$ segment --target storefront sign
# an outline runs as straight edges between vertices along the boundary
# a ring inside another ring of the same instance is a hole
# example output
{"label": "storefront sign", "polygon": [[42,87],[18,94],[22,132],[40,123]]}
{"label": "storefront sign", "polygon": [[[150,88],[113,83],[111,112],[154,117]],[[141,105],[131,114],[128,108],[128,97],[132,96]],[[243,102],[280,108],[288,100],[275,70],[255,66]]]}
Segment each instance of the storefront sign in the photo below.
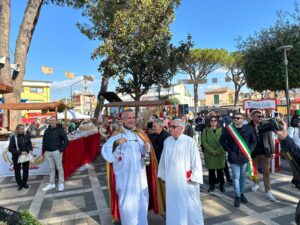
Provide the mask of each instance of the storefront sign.
{"label": "storefront sign", "polygon": [[251,109],[262,109],[260,110],[267,109],[272,109],[277,110],[277,104],[275,99],[271,99],[257,100],[245,99],[243,103],[243,108],[244,110]]}

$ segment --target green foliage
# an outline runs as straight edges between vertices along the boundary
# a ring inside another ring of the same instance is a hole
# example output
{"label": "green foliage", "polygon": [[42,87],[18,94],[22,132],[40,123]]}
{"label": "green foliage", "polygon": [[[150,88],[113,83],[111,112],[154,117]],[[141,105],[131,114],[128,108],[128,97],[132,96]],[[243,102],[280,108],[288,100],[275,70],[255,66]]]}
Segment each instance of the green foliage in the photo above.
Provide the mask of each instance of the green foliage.
{"label": "green foliage", "polygon": [[114,75],[118,76],[119,85],[116,90],[122,93],[131,95],[135,100],[139,100],[140,96],[147,92],[152,85],[157,85],[168,88],[169,82],[176,73],[179,62],[184,60],[184,57],[187,53],[191,44],[189,36],[186,44],[182,42],[178,48],[170,44],[171,34],[169,27],[174,18],[174,8],[180,1],[168,0],[142,0],[140,1],[131,1],[130,5],[127,9],[116,12],[114,16],[114,21],[111,25],[109,38],[98,48],[98,54],[107,58],[101,64],[102,68]]}
{"label": "green foliage", "polygon": [[235,89],[235,93],[234,106],[236,106],[238,101],[239,95],[239,93],[241,89],[246,83],[244,73],[244,55],[241,53],[243,52],[232,52],[234,53],[230,53],[227,60],[226,59],[225,65],[228,70],[228,71],[226,74],[227,78],[229,78],[234,84]]}
{"label": "green foliage", "polygon": [[267,90],[276,91],[285,89],[285,76],[283,60],[283,51],[277,51],[278,47],[286,45],[293,45],[293,49],[288,52],[288,71],[290,88],[296,88],[300,86],[300,41],[300,36],[299,23],[292,23],[287,20],[280,18],[275,25],[265,29],[263,29],[244,40],[239,40],[238,47],[243,53],[245,57],[244,65],[246,82],[248,87],[256,91],[262,92],[262,91]]}
{"label": "green foliage", "polygon": [[22,225],[42,225],[42,223],[40,223],[28,210],[24,210],[20,212],[21,216],[21,220],[19,224]]}
{"label": "green foliage", "polygon": [[204,79],[209,74],[223,65],[227,59],[228,55],[228,52],[224,49],[194,49],[192,50],[191,50],[188,56],[185,61],[181,64],[180,65],[181,70],[186,73],[189,74],[191,79],[196,81],[197,80]]}
{"label": "green foliage", "polygon": [[189,53],[185,60],[180,64],[180,67],[181,71],[190,75],[190,77],[194,84],[194,99],[195,111],[197,111],[198,107],[198,82],[201,80],[206,78],[208,74],[219,68],[223,65],[224,65],[226,61],[228,58],[228,53],[226,50],[222,49],[194,49],[189,52]]}

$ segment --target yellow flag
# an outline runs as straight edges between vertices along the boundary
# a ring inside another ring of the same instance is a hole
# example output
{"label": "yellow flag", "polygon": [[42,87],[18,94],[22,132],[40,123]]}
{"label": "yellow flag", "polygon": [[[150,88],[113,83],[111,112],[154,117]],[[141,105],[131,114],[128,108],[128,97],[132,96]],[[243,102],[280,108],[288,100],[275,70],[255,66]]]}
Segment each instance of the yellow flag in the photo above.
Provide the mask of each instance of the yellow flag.
{"label": "yellow flag", "polygon": [[53,74],[54,69],[50,67],[42,66],[42,73],[47,74]]}
{"label": "yellow flag", "polygon": [[75,74],[71,72],[65,72],[64,74],[66,75],[64,76],[68,78],[71,79],[75,78]]}

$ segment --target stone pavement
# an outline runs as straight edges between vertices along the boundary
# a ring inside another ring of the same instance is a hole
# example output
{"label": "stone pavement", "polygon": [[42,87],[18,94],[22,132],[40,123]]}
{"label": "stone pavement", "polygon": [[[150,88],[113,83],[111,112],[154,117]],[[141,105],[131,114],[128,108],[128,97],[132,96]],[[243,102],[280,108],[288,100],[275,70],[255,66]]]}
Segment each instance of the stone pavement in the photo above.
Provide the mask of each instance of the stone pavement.
{"label": "stone pavement", "polygon": [[[13,177],[0,178],[0,205],[15,210],[28,209],[33,214],[44,224],[61,225],[74,224],[93,224],[112,225],[111,219],[108,206],[108,193],[105,170],[105,163],[100,155],[97,160],[84,170],[77,172],[65,182],[65,192],[59,192],[52,190],[46,193],[42,191],[48,180],[48,176],[31,176],[29,180],[30,189],[17,191],[17,186]],[[201,197],[206,225],[221,224],[228,225],[240,224],[263,225],[282,225],[293,224],[296,205],[300,198],[300,191],[294,188],[289,184],[292,177],[290,172],[281,172],[272,175],[272,190],[279,202],[273,203],[264,198],[263,191],[253,192],[251,190],[252,183],[248,180],[246,186],[246,195],[249,201],[248,205],[243,203],[239,209],[233,208],[233,202],[234,194],[232,186],[226,184],[226,193],[224,194],[217,189],[212,193],[208,193],[208,184],[201,185]],[[166,223],[162,217],[149,212],[149,225],[163,225]],[[206,184],[208,180],[207,172],[205,169],[204,174],[204,179]],[[121,224],[117,222],[113,225]]]}

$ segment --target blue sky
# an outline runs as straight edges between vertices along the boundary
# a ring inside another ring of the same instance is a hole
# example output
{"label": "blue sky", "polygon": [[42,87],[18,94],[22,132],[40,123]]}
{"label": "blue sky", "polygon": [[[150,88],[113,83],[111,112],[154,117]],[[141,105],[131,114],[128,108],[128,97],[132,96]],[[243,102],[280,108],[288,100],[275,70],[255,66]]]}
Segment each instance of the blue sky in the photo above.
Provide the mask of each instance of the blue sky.
{"label": "blue sky", "polygon": [[[91,53],[100,43],[88,40],[84,35],[82,35],[74,24],[87,20],[81,16],[81,12],[67,7],[60,7],[53,5],[45,5],[42,9],[37,27],[34,33],[27,60],[25,80],[44,80],[53,82],[51,92],[53,101],[70,95],[70,85],[75,82],[80,80],[84,74],[95,76],[95,81],[89,84],[92,91],[97,95],[100,85],[101,76],[97,70],[100,61],[90,59]],[[176,17],[174,22],[171,26],[173,37],[172,42],[176,44],[181,40],[185,40],[188,33],[192,35],[196,48],[223,48],[229,51],[235,51],[235,39],[240,36],[244,38],[263,28],[273,25],[276,19],[276,11],[280,10],[292,12],[294,8],[294,0],[182,0],[182,4],[176,11]],[[23,0],[11,0],[11,43],[10,47],[11,55],[13,54],[16,39],[27,1]],[[223,83],[225,74],[221,71],[208,75],[209,84],[199,86],[199,93],[201,97],[203,92],[208,88],[219,87],[229,85],[228,83]],[[46,75],[41,72],[41,65],[45,65],[54,68],[54,74],[50,75]],[[65,78],[64,71],[73,72],[78,76],[72,80]],[[183,74],[177,74],[173,81],[174,84],[178,79],[184,79],[188,77]],[[109,90],[113,91],[117,84],[115,80],[110,82]],[[216,85],[211,85],[211,78],[218,78],[220,82]],[[73,91],[82,87],[80,83],[73,86]]]}

